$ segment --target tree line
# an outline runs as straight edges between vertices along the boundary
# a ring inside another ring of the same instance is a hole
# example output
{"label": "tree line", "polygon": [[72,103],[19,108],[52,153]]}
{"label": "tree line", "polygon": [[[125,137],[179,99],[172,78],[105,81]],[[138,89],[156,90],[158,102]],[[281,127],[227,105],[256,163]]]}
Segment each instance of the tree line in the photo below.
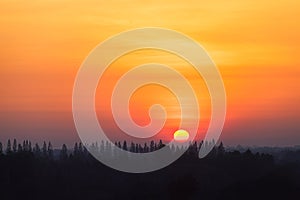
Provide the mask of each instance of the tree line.
{"label": "tree line", "polygon": [[[89,145],[84,145],[78,142],[68,148],[65,143],[59,149],[53,148],[52,142],[44,142],[40,145],[27,140],[20,142],[14,139],[7,141],[4,146],[0,141],[0,193],[2,199],[79,199],[173,199],[258,199],[262,196],[266,199],[292,199],[291,197],[300,195],[300,189],[299,165],[286,163],[279,164],[274,161],[272,156],[264,153],[253,153],[249,150],[243,151],[232,150],[225,148],[222,142],[217,145],[213,142],[195,141],[185,148],[181,146],[167,145],[171,152],[186,151],[182,156],[169,166],[154,172],[142,174],[132,174],[119,172],[106,166],[90,155],[89,151],[94,150],[103,153],[110,153],[114,159],[114,148],[120,148],[128,152],[139,153],[145,153],[158,150],[166,145],[161,141],[151,141],[145,144],[123,141],[118,141],[113,144],[103,141]],[[212,147],[209,145],[215,145],[210,154],[203,159],[198,158],[199,149]]]}
{"label": "tree line", "polygon": [[[115,148],[119,148],[125,151],[136,153],[146,153],[155,151],[160,149],[166,146],[160,139],[158,143],[152,140],[148,143],[146,142],[143,144],[131,142],[128,146],[128,141],[119,141],[114,143],[114,145],[107,141],[102,141],[98,143],[93,143],[90,145],[84,145],[80,142],[76,142],[73,147],[74,148],[68,149],[67,144],[63,144],[60,149],[54,149],[52,143],[44,141],[41,146],[37,142],[33,145],[31,141],[25,139],[21,144],[15,139],[11,140],[9,138],[5,148],[1,141],[0,143],[0,155],[8,155],[24,153],[29,153],[34,155],[34,156],[47,158],[50,159],[65,159],[69,157],[74,157],[85,156],[89,155],[88,150],[114,156],[115,152]],[[169,148],[171,152],[176,152],[185,151],[187,155],[198,155],[199,151],[202,146],[205,148],[210,148],[213,146],[211,154],[225,154],[225,148],[222,142],[217,146],[215,145],[214,141],[204,143],[203,141],[199,142],[195,141],[196,142],[190,143],[188,147],[184,147],[179,145],[171,145]],[[56,150],[56,153],[53,152]]]}

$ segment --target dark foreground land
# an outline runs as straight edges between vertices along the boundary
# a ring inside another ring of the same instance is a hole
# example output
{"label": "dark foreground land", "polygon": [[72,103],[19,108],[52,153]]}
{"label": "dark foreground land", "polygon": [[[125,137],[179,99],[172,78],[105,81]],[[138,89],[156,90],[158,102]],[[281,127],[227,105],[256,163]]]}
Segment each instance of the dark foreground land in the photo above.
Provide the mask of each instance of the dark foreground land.
{"label": "dark foreground land", "polygon": [[213,199],[299,199],[300,193],[300,151],[286,152],[285,156],[289,158],[287,162],[278,162],[270,154],[253,153],[249,150],[242,153],[238,151],[226,152],[223,147],[218,146],[204,159],[197,159],[197,148],[188,150],[181,158],[169,166],[156,172],[141,174],[130,174],[116,171],[105,166],[89,155],[87,151],[78,146],[70,152],[64,147],[55,157],[55,152],[51,148],[35,149],[25,143],[16,147],[9,147],[5,153],[0,152],[0,200],[27,199],[85,199],[133,199]]}

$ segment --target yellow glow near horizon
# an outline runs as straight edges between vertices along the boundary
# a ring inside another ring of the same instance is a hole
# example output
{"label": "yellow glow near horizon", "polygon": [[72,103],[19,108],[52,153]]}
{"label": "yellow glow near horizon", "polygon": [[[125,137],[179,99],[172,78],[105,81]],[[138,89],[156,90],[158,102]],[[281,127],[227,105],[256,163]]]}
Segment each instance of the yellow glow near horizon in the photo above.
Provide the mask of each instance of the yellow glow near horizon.
{"label": "yellow glow near horizon", "polygon": [[180,129],[181,130],[177,130],[174,134],[174,140],[177,141],[187,141],[189,137],[189,133],[187,131]]}

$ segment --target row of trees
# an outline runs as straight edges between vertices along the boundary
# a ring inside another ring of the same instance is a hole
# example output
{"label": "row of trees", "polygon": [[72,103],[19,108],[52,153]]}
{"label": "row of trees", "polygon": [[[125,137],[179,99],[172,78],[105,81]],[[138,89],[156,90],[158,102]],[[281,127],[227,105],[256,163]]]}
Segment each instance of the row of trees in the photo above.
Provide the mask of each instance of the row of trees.
{"label": "row of trees", "polygon": [[17,143],[17,141],[18,140],[14,139],[12,144],[10,139],[9,139],[6,146],[6,147],[5,151],[1,142],[0,143],[0,155],[5,153],[8,155],[13,153],[30,152],[47,155],[53,155],[53,148],[51,142],[48,143],[48,145],[45,141],[40,149],[40,147],[38,143],[36,143],[33,147],[31,142],[27,140],[23,141],[23,143]]}
{"label": "row of trees", "polygon": [[[142,144],[138,143],[131,142],[129,146],[126,141],[120,142],[115,142],[115,146],[126,151],[127,151],[135,153],[146,153],[155,151],[160,149],[166,145],[161,140],[157,143],[153,141],[152,140],[149,144],[147,143]],[[179,144],[175,145],[173,144],[169,147],[172,152],[187,150],[187,152],[192,153],[198,153],[201,147],[209,149],[213,148],[213,152],[215,150],[219,152],[225,152],[225,149],[223,143],[221,142],[219,146],[215,147],[216,145],[214,141],[208,142],[202,142],[204,141],[199,142],[195,141],[196,142],[190,143],[188,147],[185,147]],[[93,151],[97,151],[104,152],[109,151],[113,148],[109,142],[107,142],[101,141],[100,146],[98,143],[94,143],[89,146],[89,149]]]}
{"label": "row of trees", "polygon": [[[55,158],[65,159],[71,156],[77,156],[88,155],[88,152],[85,146],[80,142],[74,145],[73,149],[69,150],[66,144],[62,145],[61,149],[57,150],[58,153],[55,154],[51,142],[46,142],[44,141],[41,147],[38,143],[32,145],[31,141],[26,140],[19,144],[15,138],[12,143],[10,139],[7,142],[5,151],[1,141],[0,144],[0,155],[9,155],[19,153],[31,153],[36,156],[41,157],[52,158],[57,157]],[[149,144],[147,143],[142,144],[131,142],[129,146],[126,141],[120,142],[115,142],[115,145],[111,145],[111,143],[107,141],[106,142],[102,141],[99,143],[94,143],[90,145],[86,145],[90,151],[95,151],[101,154],[105,154],[114,155],[114,149],[117,148],[123,149],[123,150],[135,153],[146,153],[155,151],[160,149],[166,145],[161,140],[157,143],[152,140]],[[205,142],[201,141],[200,143],[196,142],[190,143],[189,147],[185,147],[177,145],[171,145],[170,150],[172,152],[186,151],[186,154],[191,155],[197,155],[201,147],[208,148],[213,148],[212,153],[215,154],[223,154],[225,151],[222,141],[220,145],[216,146],[214,142]]]}
{"label": "row of trees", "polygon": [[[2,199],[38,199],[42,198],[47,199],[85,199],[89,198],[104,199],[210,199],[232,199],[236,197],[243,198],[247,195],[264,193],[266,199],[277,195],[272,195],[274,191],[279,191],[285,194],[299,194],[299,183],[289,182],[288,176],[299,178],[299,165],[285,170],[280,170],[281,166],[290,167],[285,164],[276,165],[271,156],[258,153],[254,154],[249,151],[225,151],[223,144],[216,145],[212,142],[193,142],[187,149],[177,145],[166,145],[175,156],[177,151],[186,150],[184,154],[172,164],[156,172],[140,174],[121,173],[106,166],[90,155],[82,143],[76,143],[71,148],[64,144],[60,149],[54,148],[50,142],[44,142],[40,145],[27,141],[8,140],[4,145],[0,144],[0,188]],[[143,143],[143,144],[125,141],[113,143],[102,141],[86,147],[104,154],[102,158],[106,159],[105,155],[117,162],[129,159],[134,164],[135,158],[125,152],[144,153],[157,150],[165,146],[163,141]],[[210,145],[215,145],[210,154],[204,159],[198,159],[197,154],[200,148],[210,148]],[[143,158],[144,163],[158,162],[165,157],[158,157],[158,159],[147,160]],[[114,149],[124,149],[121,154],[115,154]],[[267,186],[271,190],[264,191]],[[248,199],[254,199],[259,197],[252,197]],[[284,195],[280,198],[287,199]],[[230,193],[234,196],[226,196]],[[291,187],[295,188],[293,193]],[[273,188],[281,188],[276,190]]]}
{"label": "row of trees", "polygon": [[[24,153],[30,153],[38,157],[50,158],[54,158],[54,149],[52,144],[53,143],[44,141],[41,147],[38,143],[33,144],[32,146],[32,142],[28,140],[24,140],[23,143],[18,143],[16,139],[14,139],[12,143],[10,139],[8,139],[7,144],[5,150],[3,145],[0,141],[0,155],[10,155]],[[82,143],[75,143],[74,147],[73,152],[69,151],[66,144],[61,145],[63,146],[59,150],[59,154],[60,158],[66,158],[70,156],[70,155],[74,155],[87,154],[87,150],[86,149]]]}

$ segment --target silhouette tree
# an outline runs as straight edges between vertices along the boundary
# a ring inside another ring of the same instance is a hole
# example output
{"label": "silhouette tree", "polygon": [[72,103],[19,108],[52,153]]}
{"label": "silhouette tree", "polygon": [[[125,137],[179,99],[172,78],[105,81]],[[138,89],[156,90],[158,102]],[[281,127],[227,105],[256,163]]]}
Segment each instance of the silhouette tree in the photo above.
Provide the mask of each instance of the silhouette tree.
{"label": "silhouette tree", "polygon": [[247,149],[243,154],[244,157],[248,159],[254,158],[253,157],[254,155],[252,153],[250,149]]}
{"label": "silhouette tree", "polygon": [[113,147],[113,155],[114,157],[118,157],[118,151],[117,153],[118,144],[116,141]]}
{"label": "silhouette tree", "polygon": [[82,155],[84,151],[84,148],[82,143],[80,141],[78,149],[79,151],[79,155]]}
{"label": "silhouette tree", "polygon": [[47,153],[50,159],[53,159],[53,148],[51,142],[48,143]]}
{"label": "silhouette tree", "polygon": [[126,140],[125,142],[124,140],[122,149],[126,151],[128,150]]}
{"label": "silhouette tree", "polygon": [[64,143],[62,146],[62,148],[60,152],[60,159],[62,160],[66,160],[68,157],[68,152],[67,147]]}
{"label": "silhouette tree", "polygon": [[197,141],[195,141],[192,146],[192,151],[194,155],[198,155],[198,146]]}
{"label": "silhouette tree", "polygon": [[30,140],[28,143],[28,151],[31,152],[32,152],[32,146]]}
{"label": "silhouette tree", "polygon": [[23,151],[22,146],[21,144],[18,144],[18,148],[17,152],[19,153]]}
{"label": "silhouette tree", "polygon": [[45,141],[43,143],[42,151],[43,157],[47,157],[47,145]]}
{"label": "silhouette tree", "polygon": [[26,139],[23,143],[23,150],[26,151],[30,151],[29,146],[29,141],[27,140]]}
{"label": "silhouette tree", "polygon": [[149,148],[146,142],[144,145],[144,149],[142,150],[146,153],[149,152]]}
{"label": "silhouette tree", "polygon": [[100,146],[100,152],[103,154],[105,150],[105,148],[104,141],[102,139]]}
{"label": "silhouette tree", "polygon": [[17,151],[17,142],[15,138],[13,141],[13,152],[16,153]]}
{"label": "silhouette tree", "polygon": [[153,139],[150,143],[150,152],[154,151],[155,149],[155,145]]}
{"label": "silhouette tree", "polygon": [[129,151],[131,152],[135,152],[135,145],[132,141],[130,147]]}
{"label": "silhouette tree", "polygon": [[164,147],[164,145],[162,141],[163,140],[160,140],[158,145],[158,149],[160,149]]}
{"label": "silhouette tree", "polygon": [[74,148],[73,153],[76,158],[79,154],[79,152],[78,143],[76,142],[74,146]]}
{"label": "silhouette tree", "polygon": [[24,139],[23,144],[22,148],[24,152],[25,151],[27,150],[26,145],[26,141]]}
{"label": "silhouette tree", "polygon": [[135,144],[135,151],[136,153],[140,153],[138,145],[139,144]]}
{"label": "silhouette tree", "polygon": [[143,153],[143,148],[140,143],[139,145],[138,143],[138,148],[140,153]]}
{"label": "silhouette tree", "polygon": [[36,143],[34,148],[33,149],[34,154],[38,156],[40,156],[41,152],[40,148],[38,144],[39,143]]}
{"label": "silhouette tree", "polygon": [[11,143],[10,139],[8,139],[6,151],[6,154],[10,154],[12,151],[11,147]]}
{"label": "silhouette tree", "polygon": [[218,147],[217,151],[218,155],[224,155],[225,153],[225,149],[223,144],[222,141]]}
{"label": "silhouette tree", "polygon": [[117,145],[119,148],[123,148],[121,146],[120,140]]}

